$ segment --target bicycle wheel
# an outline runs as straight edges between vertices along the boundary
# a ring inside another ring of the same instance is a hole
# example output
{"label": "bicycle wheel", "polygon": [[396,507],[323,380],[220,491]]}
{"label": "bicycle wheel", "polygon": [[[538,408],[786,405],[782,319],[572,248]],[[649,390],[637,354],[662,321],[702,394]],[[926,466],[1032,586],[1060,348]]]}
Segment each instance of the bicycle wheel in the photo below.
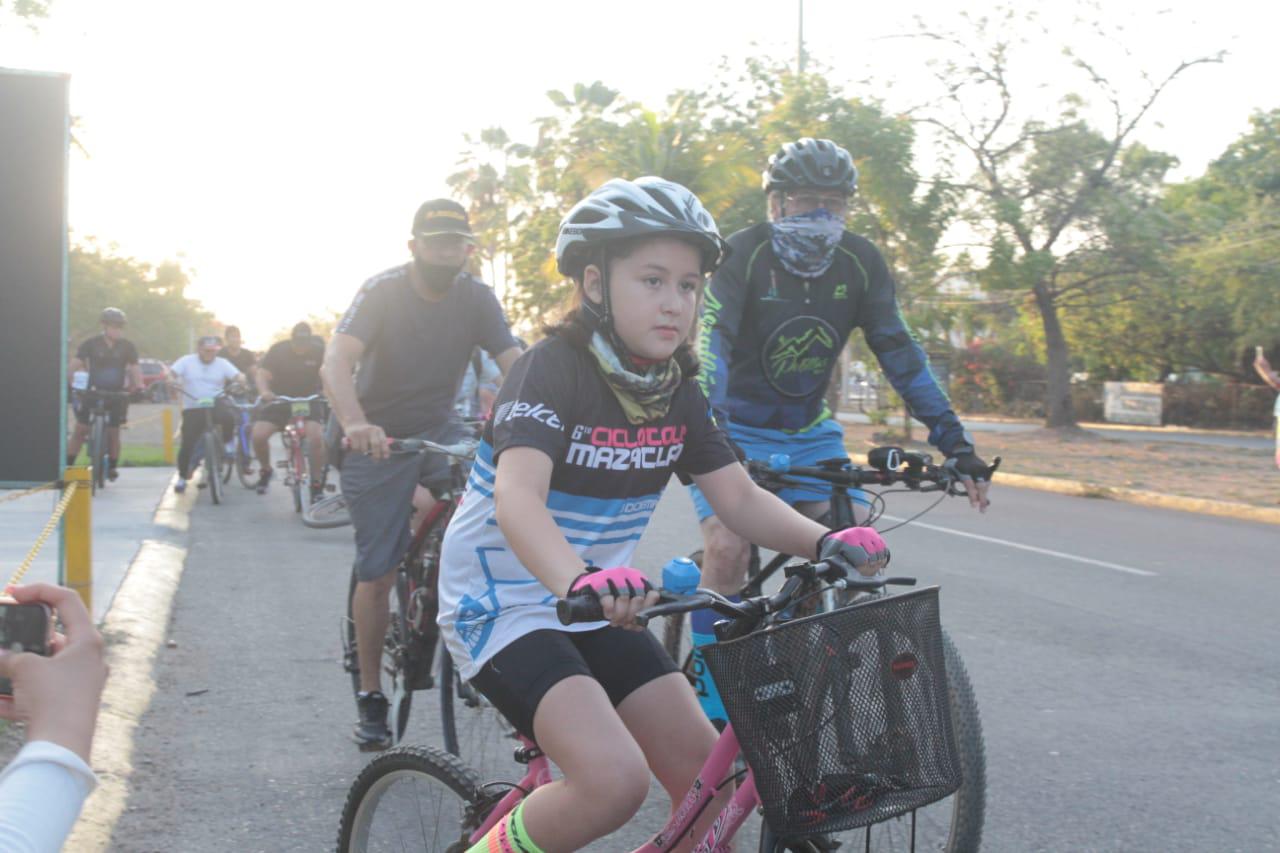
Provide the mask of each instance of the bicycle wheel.
{"label": "bicycle wheel", "polygon": [[384,692],[390,703],[388,721],[392,736],[392,746],[398,745],[404,736],[412,706],[413,688],[407,673],[407,661],[411,636],[407,620],[408,595],[406,575],[397,571],[396,585],[392,593],[390,617],[384,639],[381,665],[384,678]]}
{"label": "bicycle wheel", "polygon": [[948,683],[948,695],[953,728],[961,767],[962,786],[951,796],[911,813],[861,829],[809,839],[779,839],[766,826],[762,828],[760,846],[761,853],[814,853],[831,848],[868,850],[874,853],[897,853],[901,851],[935,851],[939,853],[969,853],[980,849],[985,813],[986,780],[985,775],[985,750],[978,707],[965,666],[948,635],[943,631],[943,644]]}
{"label": "bicycle wheel", "polygon": [[106,426],[105,417],[96,414],[92,419],[89,448],[89,458],[92,469],[91,476],[91,495],[105,487],[107,470],[107,457]]}
{"label": "bicycle wheel", "polygon": [[339,493],[309,504],[302,512],[302,521],[304,526],[315,529],[329,529],[349,525],[351,521],[345,496]]}
{"label": "bicycle wheel", "polygon": [[467,815],[475,808],[480,781],[476,773],[452,756],[428,747],[399,747],[382,753],[366,766],[351,786],[343,809],[337,842],[338,853],[374,853],[409,850],[448,853],[466,850],[468,837],[480,815]]}
{"label": "bicycle wheel", "polygon": [[474,687],[461,678],[442,639],[438,644],[440,705],[443,741],[446,751],[463,759],[486,775],[496,772],[509,765],[513,751],[518,745],[516,730],[496,708]]}
{"label": "bicycle wheel", "polygon": [[211,431],[205,434],[204,441],[204,478],[212,500],[215,505],[220,504],[223,498],[223,486],[220,476],[222,447],[218,435]]}
{"label": "bicycle wheel", "polygon": [[224,446],[220,461],[221,469],[222,473],[221,478],[223,484],[228,484],[236,465],[235,452],[228,454]]}
{"label": "bicycle wheel", "polygon": [[252,490],[256,489],[257,481],[254,475],[254,458],[247,444],[247,437],[242,433],[238,433],[236,441],[236,458],[235,465],[238,478],[244,488]]}
{"label": "bicycle wheel", "polygon": [[351,572],[347,600],[346,614],[342,622],[341,636],[344,653],[344,670],[350,674],[352,684],[353,696],[360,691],[360,675],[357,652],[356,638],[353,614],[353,598],[358,581],[354,567]]}

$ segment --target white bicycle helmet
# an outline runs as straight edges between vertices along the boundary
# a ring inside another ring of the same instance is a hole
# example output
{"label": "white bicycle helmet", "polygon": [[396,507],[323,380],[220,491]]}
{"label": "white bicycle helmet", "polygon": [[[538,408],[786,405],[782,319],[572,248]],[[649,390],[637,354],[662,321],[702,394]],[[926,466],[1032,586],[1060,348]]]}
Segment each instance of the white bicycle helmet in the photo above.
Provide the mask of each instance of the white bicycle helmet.
{"label": "white bicycle helmet", "polygon": [[682,185],[657,177],[647,176],[631,181],[623,179],[611,179],[574,206],[560,224],[556,247],[557,266],[562,275],[578,277],[597,249],[612,241],[641,236],[667,234],[688,235],[696,239],[702,249],[704,273],[713,271],[723,259],[727,247],[713,219],[695,195]]}

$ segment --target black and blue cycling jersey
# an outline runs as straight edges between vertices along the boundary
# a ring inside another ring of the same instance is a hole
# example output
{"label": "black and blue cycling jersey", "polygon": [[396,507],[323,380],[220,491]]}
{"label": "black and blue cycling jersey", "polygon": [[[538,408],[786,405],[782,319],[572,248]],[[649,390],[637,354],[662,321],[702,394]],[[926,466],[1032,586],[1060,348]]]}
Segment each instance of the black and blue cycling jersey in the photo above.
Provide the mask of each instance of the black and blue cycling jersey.
{"label": "black and blue cycling jersey", "polygon": [[828,272],[814,279],[802,279],[786,271],[774,256],[768,222],[738,232],[729,238],[730,256],[714,275],[705,294],[701,320],[700,353],[702,364],[700,382],[714,410],[727,416],[729,423],[784,432],[803,432],[832,417],[824,397],[836,360],[853,328],[861,328],[884,373],[915,416],[929,428],[929,441],[948,455],[973,445],[930,369],[924,352],[900,315],[893,279],[880,253],[867,239],[845,231]]}

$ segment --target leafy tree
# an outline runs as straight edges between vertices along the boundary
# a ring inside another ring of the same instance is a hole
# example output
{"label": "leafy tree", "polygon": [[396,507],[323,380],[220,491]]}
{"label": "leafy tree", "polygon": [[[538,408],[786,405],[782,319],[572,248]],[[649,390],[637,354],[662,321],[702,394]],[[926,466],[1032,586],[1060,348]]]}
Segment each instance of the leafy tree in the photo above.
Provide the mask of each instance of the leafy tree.
{"label": "leafy tree", "polygon": [[1255,344],[1273,347],[1280,343],[1280,305],[1275,284],[1280,268],[1280,108],[1252,115],[1251,128],[1210,165],[1202,177],[1170,190],[1167,206],[1185,231],[1175,255],[1179,279],[1195,283],[1195,312],[1215,320],[1225,332],[1213,340],[1214,349],[1187,363],[1209,371],[1255,380],[1250,364]]}
{"label": "leafy tree", "polygon": [[189,351],[195,336],[214,331],[214,317],[196,301],[187,297],[184,292],[190,282],[187,272],[177,262],[167,262],[155,267],[135,259],[116,254],[114,250],[104,250],[91,242],[71,248],[69,255],[69,308],[68,325],[73,349],[78,342],[100,331],[100,312],[107,306],[122,308],[130,319],[126,335],[137,345],[141,356],[171,360]]}
{"label": "leafy tree", "polygon": [[1071,353],[1064,322],[1064,310],[1092,314],[1133,296],[1134,282],[1157,267],[1169,224],[1157,205],[1164,178],[1174,159],[1137,143],[1134,133],[1163,93],[1183,72],[1214,57],[1183,61],[1160,79],[1146,79],[1148,88],[1134,101],[1093,64],[1067,49],[1063,51],[1082,75],[1084,90],[1107,105],[1108,126],[1096,128],[1083,116],[1090,104],[1082,94],[1068,94],[1052,119],[1018,117],[1043,113],[1038,104],[1024,107],[1015,87],[1014,46],[1005,35],[1016,13],[1005,9],[992,16],[965,17],[971,31],[962,35],[925,30],[920,34],[945,56],[933,66],[942,95],[917,118],[934,129],[950,155],[969,163],[955,171],[970,173],[950,184],[961,197],[964,222],[986,243],[987,257],[980,281],[988,291],[1020,291],[1029,295],[1041,321],[1047,362],[1046,422],[1050,427],[1075,425],[1070,393]]}
{"label": "leafy tree", "polygon": [[[683,90],[672,93],[661,110],[645,108],[599,82],[575,85],[571,93],[548,92],[554,111],[537,122],[537,142],[524,147],[510,143],[505,133],[487,131],[478,139],[468,137],[469,149],[452,186],[468,198],[478,221],[488,211],[498,231],[507,226],[509,237],[482,238],[482,243],[505,248],[506,266],[515,280],[506,306],[515,319],[527,322],[545,317],[570,291],[555,269],[553,250],[559,221],[571,206],[608,178],[658,175],[682,183],[699,195],[726,234],[760,220],[766,211],[759,176],[769,154],[784,142],[808,135],[834,138],[852,150],[863,175],[850,225],[881,245],[908,293],[930,288],[939,266],[935,251],[948,211],[946,189],[933,183],[926,189],[912,168],[913,128],[905,119],[888,115],[877,103],[852,99],[831,85],[822,73],[799,75],[764,60],[752,60],[742,71],[707,91]],[[501,168],[483,168],[500,160]]]}
{"label": "leafy tree", "polygon": [[25,21],[30,28],[35,26],[34,19],[47,18],[53,0],[0,0],[0,24],[7,16]]}

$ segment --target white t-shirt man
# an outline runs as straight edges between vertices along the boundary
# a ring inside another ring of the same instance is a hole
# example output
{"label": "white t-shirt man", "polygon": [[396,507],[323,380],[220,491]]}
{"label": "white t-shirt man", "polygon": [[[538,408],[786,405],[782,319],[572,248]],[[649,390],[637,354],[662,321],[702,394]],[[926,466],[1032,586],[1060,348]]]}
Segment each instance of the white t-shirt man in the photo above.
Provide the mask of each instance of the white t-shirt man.
{"label": "white t-shirt man", "polygon": [[181,382],[185,392],[182,396],[184,410],[200,408],[199,400],[203,398],[212,398],[222,392],[229,381],[237,377],[240,372],[233,364],[224,358],[218,357],[207,363],[203,361],[195,354],[189,354],[180,358],[171,365],[170,370]]}

